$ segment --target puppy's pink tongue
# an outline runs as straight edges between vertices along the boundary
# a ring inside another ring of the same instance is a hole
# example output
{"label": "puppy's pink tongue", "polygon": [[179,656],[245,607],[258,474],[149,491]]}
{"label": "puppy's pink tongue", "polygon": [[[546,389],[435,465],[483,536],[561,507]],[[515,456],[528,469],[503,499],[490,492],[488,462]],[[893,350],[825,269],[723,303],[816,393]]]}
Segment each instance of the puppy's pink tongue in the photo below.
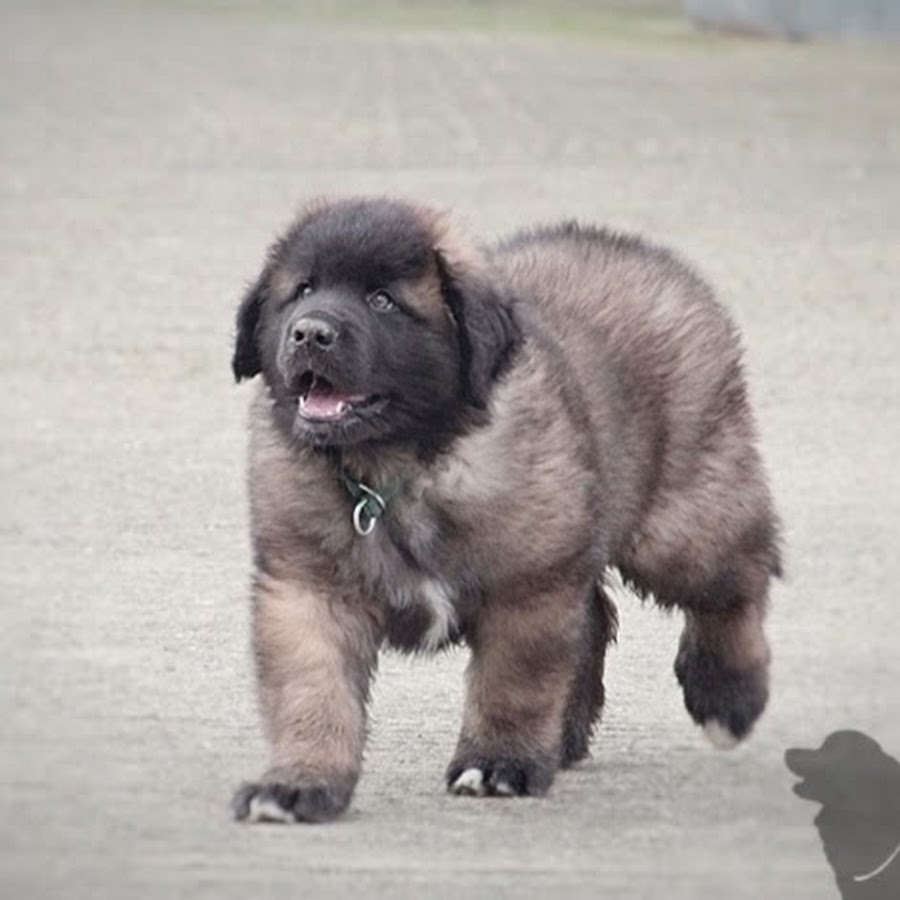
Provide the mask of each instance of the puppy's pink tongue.
{"label": "puppy's pink tongue", "polygon": [[366,398],[361,396],[345,394],[329,386],[315,384],[306,396],[301,396],[299,400],[299,411],[304,417],[320,419],[334,419],[339,418],[349,410],[353,403],[360,402]]}

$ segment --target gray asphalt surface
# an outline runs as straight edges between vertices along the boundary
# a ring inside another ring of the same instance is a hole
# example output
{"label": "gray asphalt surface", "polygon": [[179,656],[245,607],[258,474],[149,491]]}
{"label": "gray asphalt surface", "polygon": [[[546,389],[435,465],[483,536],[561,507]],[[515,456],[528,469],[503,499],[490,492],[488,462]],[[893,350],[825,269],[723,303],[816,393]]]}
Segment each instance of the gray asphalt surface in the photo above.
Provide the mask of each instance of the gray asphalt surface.
{"label": "gray asphalt surface", "polygon": [[[290,12],[219,13],[56,11],[22,5],[0,12],[2,222],[0,226],[2,539],[0,665],[0,894],[6,898],[456,897],[837,898],[812,820],[818,808],[793,796],[782,753],[790,746],[816,746],[835,728],[858,727],[900,755],[900,475],[900,314],[900,54],[894,49],[691,39],[676,27],[594,36],[379,30],[302,22]],[[788,578],[775,592],[770,628],[774,651],[773,702],[750,743],[730,755],[714,752],[689,722],[670,669],[680,623],[622,593],[620,642],[609,658],[607,713],[591,761],[559,779],[547,800],[481,802],[444,796],[440,780],[458,729],[464,653],[416,662],[385,656],[373,704],[370,749],[353,810],[343,822],[323,827],[239,827],[225,809],[234,784],[265,765],[250,679],[244,590],[249,569],[243,477],[245,389],[232,386],[228,369],[233,308],[274,233],[309,195],[353,191],[400,193],[453,207],[473,230],[486,236],[539,219],[576,216],[645,232],[680,249],[714,280],[744,329],[764,448],[787,528]]]}

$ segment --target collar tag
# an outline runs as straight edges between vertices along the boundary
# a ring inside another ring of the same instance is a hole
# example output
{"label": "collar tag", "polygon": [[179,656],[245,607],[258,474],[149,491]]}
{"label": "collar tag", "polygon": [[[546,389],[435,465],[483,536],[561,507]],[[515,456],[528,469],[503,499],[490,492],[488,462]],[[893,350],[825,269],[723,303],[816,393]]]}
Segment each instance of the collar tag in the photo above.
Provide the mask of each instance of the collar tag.
{"label": "collar tag", "polygon": [[353,509],[352,519],[355,531],[361,536],[368,536],[374,531],[377,521],[382,515],[386,508],[386,501],[378,492],[361,482],[357,482],[355,486],[358,490],[358,500]]}

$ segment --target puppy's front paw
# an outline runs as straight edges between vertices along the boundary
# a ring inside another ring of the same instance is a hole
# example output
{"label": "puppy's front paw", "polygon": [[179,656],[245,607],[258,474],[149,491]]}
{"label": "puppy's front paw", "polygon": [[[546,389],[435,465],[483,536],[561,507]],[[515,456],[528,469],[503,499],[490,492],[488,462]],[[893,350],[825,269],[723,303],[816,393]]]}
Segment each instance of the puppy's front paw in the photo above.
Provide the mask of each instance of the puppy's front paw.
{"label": "puppy's front paw", "polygon": [[766,705],[768,697],[768,676],[766,664],[740,670],[727,667],[719,657],[706,648],[682,648],[675,665],[676,676],[683,689],[685,705],[693,720],[704,729],[704,733],[713,745],[720,749],[730,749],[747,736]]}
{"label": "puppy's front paw", "polygon": [[349,804],[355,784],[355,779],[347,777],[330,783],[310,784],[293,783],[288,780],[266,779],[259,782],[243,784],[236,792],[232,801],[232,810],[236,820],[252,823],[290,823],[303,822],[314,823],[330,821],[342,814]]}
{"label": "puppy's front paw", "polygon": [[454,761],[448,769],[447,782],[450,793],[460,796],[490,797],[504,797],[545,794],[552,781],[555,767],[547,762],[525,759],[477,757]]}

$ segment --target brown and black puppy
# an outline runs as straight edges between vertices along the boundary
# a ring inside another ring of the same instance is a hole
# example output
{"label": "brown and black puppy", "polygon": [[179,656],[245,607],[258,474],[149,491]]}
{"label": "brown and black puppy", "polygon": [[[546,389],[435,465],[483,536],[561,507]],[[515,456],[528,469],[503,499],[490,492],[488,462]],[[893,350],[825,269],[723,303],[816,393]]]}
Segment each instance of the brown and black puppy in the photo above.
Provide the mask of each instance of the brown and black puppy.
{"label": "brown and black puppy", "polygon": [[450,791],[474,796],[545,793],[557,769],[583,758],[603,703],[604,652],[616,629],[615,610],[603,591],[604,570],[615,565],[632,585],[664,606],[684,609],[686,623],[675,666],[690,715],[718,741],[734,742],[746,736],[767,702],[769,650],[762,630],[770,578],[778,572],[777,524],[757,450],[735,328],[705,283],[668,252],[633,238],[570,223],[528,231],[480,251],[464,246],[439,213],[388,199],[351,199],[312,205],[272,248],[264,269],[239,308],[233,368],[237,379],[263,375],[251,414],[249,483],[254,554],[253,632],[262,714],[272,746],[272,765],[259,781],[241,787],[233,804],[238,819],[319,822],[346,809],[360,773],[370,679],[380,645],[431,651],[462,640],[472,649],[462,730],[447,776]]}

